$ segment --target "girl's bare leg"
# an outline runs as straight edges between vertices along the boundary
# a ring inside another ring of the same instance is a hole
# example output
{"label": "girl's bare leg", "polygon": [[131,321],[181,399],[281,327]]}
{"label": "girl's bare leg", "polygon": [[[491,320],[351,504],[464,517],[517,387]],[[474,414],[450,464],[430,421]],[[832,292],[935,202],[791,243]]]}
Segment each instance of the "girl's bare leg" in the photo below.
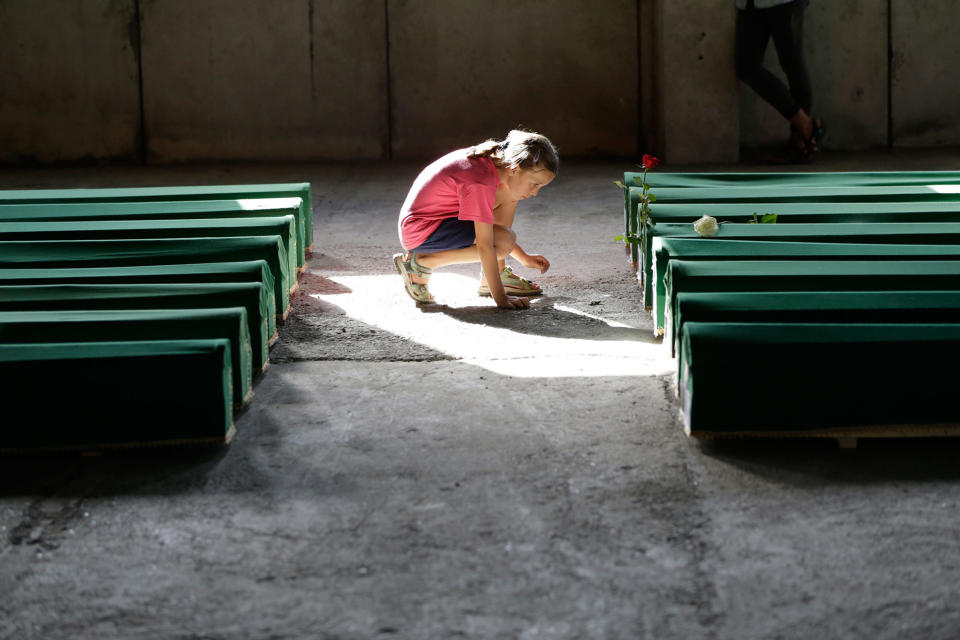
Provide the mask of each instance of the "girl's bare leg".
{"label": "girl's bare leg", "polygon": [[[416,259],[419,264],[427,268],[432,269],[448,265],[480,262],[480,257],[476,245],[459,249],[449,250],[426,254],[417,253]],[[513,248],[515,241],[515,234],[510,228],[494,225],[494,243],[501,269],[506,257]],[[426,284],[427,280],[411,273],[411,281],[418,284]]]}

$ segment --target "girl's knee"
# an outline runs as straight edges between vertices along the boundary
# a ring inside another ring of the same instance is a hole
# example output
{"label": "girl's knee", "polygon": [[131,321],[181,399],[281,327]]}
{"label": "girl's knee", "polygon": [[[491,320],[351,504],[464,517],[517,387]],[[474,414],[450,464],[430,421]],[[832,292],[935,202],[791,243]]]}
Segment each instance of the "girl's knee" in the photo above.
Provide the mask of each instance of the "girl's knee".
{"label": "girl's knee", "polygon": [[503,258],[510,254],[516,243],[516,234],[511,228],[499,225],[495,225],[494,230],[494,244],[498,258]]}

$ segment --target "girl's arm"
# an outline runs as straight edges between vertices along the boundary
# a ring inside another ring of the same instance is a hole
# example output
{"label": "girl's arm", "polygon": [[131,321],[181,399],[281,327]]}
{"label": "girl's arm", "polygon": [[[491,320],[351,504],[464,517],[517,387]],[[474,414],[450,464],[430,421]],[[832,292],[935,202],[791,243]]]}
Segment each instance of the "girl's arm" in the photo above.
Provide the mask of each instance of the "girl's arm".
{"label": "girl's arm", "polygon": [[501,281],[498,275],[500,271],[494,241],[493,224],[474,222],[475,227],[476,243],[482,269],[485,274],[494,274],[494,276],[486,278],[491,295],[498,307],[508,309],[526,308],[530,302],[519,298],[507,296],[505,292]]}
{"label": "girl's arm", "polygon": [[[517,201],[510,200],[505,198],[501,199],[499,190],[498,193],[498,201],[494,209],[494,215],[495,223],[512,229],[517,205]],[[548,269],[550,265],[549,261],[543,256],[538,254],[528,254],[517,243],[510,255],[516,259],[523,267],[539,269],[541,273],[545,273]]]}
{"label": "girl's arm", "polygon": [[539,269],[541,273],[545,273],[551,265],[545,256],[538,254],[529,254],[522,249],[517,243],[510,255],[516,259],[523,267]]}

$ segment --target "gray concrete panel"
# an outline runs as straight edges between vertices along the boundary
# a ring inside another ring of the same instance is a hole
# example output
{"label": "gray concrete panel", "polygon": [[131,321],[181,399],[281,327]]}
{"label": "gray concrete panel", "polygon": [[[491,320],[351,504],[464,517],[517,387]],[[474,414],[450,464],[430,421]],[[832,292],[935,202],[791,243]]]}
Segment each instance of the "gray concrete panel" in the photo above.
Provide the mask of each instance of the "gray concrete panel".
{"label": "gray concrete panel", "polygon": [[960,20],[960,0],[941,0],[937,2],[911,2],[903,0],[894,0],[891,5],[891,32],[893,55],[891,74],[893,144],[897,146],[935,146],[960,144],[960,73],[957,69],[958,46],[956,30]]}
{"label": "gray concrete panel", "polygon": [[735,161],[738,157],[737,91],[733,59],[733,9],[730,0],[661,0],[660,12],[661,46],[659,57],[660,82],[659,99],[663,133],[663,155],[667,161],[675,163]]}
{"label": "gray concrete panel", "polygon": [[360,0],[344,3],[327,0],[283,0],[269,3],[258,0],[141,0],[143,51],[144,105],[150,160],[164,162],[215,160],[361,159],[382,157],[385,153],[386,123],[385,30],[383,4],[374,0]]}
{"label": "gray concrete panel", "polygon": [[137,83],[136,26],[134,0],[45,0],[41,3],[18,0],[0,0],[0,119],[0,162],[66,163],[87,160],[135,159],[139,153],[140,110]]}
{"label": "gray concrete panel", "polygon": [[[811,2],[806,12],[804,28],[804,51],[813,89],[813,115],[824,119],[828,129],[825,147],[836,149],[864,149],[887,144],[888,127],[887,88],[887,0],[847,0],[843,2]],[[740,115],[741,143],[749,147],[786,142],[790,127],[779,114],[748,87],[740,83]],[[780,68],[772,41],[768,45],[764,66],[785,82],[785,77]]]}
{"label": "gray concrete panel", "polygon": [[496,0],[478,2],[471,0],[388,0],[389,15],[394,158],[425,158],[490,137],[501,137],[518,124],[543,133],[557,144],[562,155],[635,155],[638,127],[637,10],[636,0],[609,0],[599,5],[573,0],[559,0],[547,4]]}

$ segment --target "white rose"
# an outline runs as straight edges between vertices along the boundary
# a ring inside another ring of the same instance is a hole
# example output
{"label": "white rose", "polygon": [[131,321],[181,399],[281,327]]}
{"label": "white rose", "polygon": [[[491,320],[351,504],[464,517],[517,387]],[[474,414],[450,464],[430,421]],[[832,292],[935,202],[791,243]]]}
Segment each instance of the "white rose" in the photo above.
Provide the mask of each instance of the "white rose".
{"label": "white rose", "polygon": [[705,215],[693,223],[694,228],[699,235],[703,237],[712,237],[718,232],[718,225],[716,219],[710,216]]}

